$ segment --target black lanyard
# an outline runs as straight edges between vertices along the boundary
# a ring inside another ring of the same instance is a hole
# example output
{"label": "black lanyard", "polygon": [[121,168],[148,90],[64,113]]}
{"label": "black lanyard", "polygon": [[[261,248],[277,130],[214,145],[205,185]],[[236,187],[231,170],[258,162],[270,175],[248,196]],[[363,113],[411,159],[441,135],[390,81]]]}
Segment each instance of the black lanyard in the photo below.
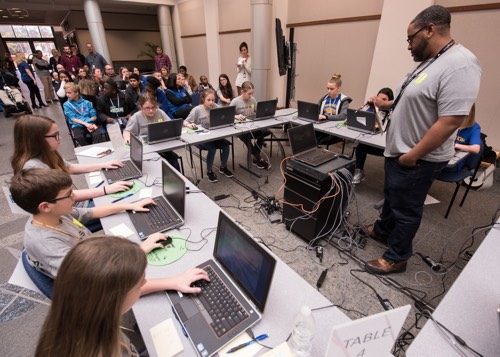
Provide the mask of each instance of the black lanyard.
{"label": "black lanyard", "polygon": [[420,64],[405,81],[402,85],[399,93],[392,105],[388,116],[387,117],[388,122],[385,131],[387,131],[390,124],[390,116],[399,102],[405,90],[412,81],[416,78],[426,69],[455,44],[455,42],[453,39],[439,51],[435,57],[434,57],[428,62],[419,70],[420,67],[423,63]]}

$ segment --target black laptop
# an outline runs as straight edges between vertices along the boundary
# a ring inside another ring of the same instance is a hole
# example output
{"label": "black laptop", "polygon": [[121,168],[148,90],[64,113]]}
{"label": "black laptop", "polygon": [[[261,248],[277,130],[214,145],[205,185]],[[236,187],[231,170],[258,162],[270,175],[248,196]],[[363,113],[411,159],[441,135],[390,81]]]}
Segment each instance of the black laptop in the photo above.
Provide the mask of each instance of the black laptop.
{"label": "black laptop", "polygon": [[225,107],[220,107],[214,108],[209,111],[209,125],[208,129],[211,130],[227,127],[234,125],[235,115],[235,106],[227,106]]}
{"label": "black laptop", "polygon": [[347,115],[346,126],[350,129],[358,131],[365,133],[369,133],[373,134],[377,133],[382,126],[379,122],[379,126],[376,129],[377,117],[376,113],[372,112],[351,109],[347,109]]}
{"label": "black laptop", "polygon": [[186,189],[184,180],[177,171],[170,166],[164,161],[162,161],[162,196],[152,198],[156,204],[148,206],[150,212],[143,212],[127,211],[128,214],[138,234],[140,239],[145,239],[150,235],[157,232],[161,232],[179,227],[184,224],[185,198]]}
{"label": "black laptop", "polygon": [[302,101],[298,100],[300,101],[297,101],[298,109],[298,115],[297,119],[315,123],[319,123],[319,117],[320,107],[317,103],[313,103]]}
{"label": "black laptop", "polygon": [[272,118],[275,116],[277,105],[278,99],[274,99],[272,100],[261,101],[257,103],[255,118],[251,118],[254,120],[262,120]]}
{"label": "black laptop", "polygon": [[153,144],[172,140],[180,138],[182,133],[183,123],[183,119],[177,119],[173,120],[168,120],[160,122],[150,123],[147,126],[147,135],[145,141],[149,144]]}
{"label": "black laptop", "polygon": [[130,160],[122,160],[124,166],[117,169],[107,169],[103,170],[103,174],[108,184],[110,184],[118,181],[135,179],[142,176],[143,145],[140,139],[135,136],[136,135],[130,134]]}
{"label": "black laptop", "polygon": [[167,295],[177,316],[184,327],[193,345],[199,356],[212,356],[236,337],[258,322],[262,317],[268,296],[276,263],[275,258],[260,244],[251,237],[243,228],[221,211],[219,215],[213,258],[197,266],[209,272],[210,282],[200,281],[194,283],[202,288],[202,292],[198,294],[185,294],[175,291],[167,291]]}
{"label": "black laptop", "polygon": [[294,158],[307,164],[315,167],[337,158],[337,154],[329,150],[317,147],[317,143],[313,125],[314,124],[310,123],[289,129],[288,132],[289,140]]}

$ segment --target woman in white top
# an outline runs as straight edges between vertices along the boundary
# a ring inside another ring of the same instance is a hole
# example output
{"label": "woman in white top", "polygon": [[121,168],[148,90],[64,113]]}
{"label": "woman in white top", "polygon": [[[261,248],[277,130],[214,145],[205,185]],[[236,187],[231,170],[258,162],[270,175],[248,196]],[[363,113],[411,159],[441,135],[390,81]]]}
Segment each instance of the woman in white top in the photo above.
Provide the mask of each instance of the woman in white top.
{"label": "woman in white top", "polygon": [[241,93],[241,88],[242,84],[246,81],[251,81],[252,63],[251,59],[246,42],[242,42],[239,47],[240,53],[241,54],[236,64],[237,68],[237,75],[235,83],[239,96]]}

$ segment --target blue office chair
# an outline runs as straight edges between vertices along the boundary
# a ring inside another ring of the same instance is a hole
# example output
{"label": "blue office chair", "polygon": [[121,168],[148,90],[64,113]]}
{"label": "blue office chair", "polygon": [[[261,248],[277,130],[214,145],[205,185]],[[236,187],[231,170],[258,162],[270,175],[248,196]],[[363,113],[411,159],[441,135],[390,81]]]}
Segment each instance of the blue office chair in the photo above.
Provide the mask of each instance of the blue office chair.
{"label": "blue office chair", "polygon": [[473,154],[467,159],[466,166],[463,167],[462,170],[456,171],[443,170],[437,177],[436,179],[443,182],[453,183],[457,184],[453,194],[445,215],[445,218],[447,218],[450,212],[459,189],[464,179],[468,177],[472,177],[467,187],[459,206],[462,207],[474,180],[481,163],[482,154],[483,150],[483,145],[481,145],[481,149],[479,154]]}
{"label": "blue office chair", "polygon": [[201,98],[201,94],[200,92],[196,92],[191,95],[192,101],[191,105],[194,107],[200,104]]}
{"label": "blue office chair", "polygon": [[25,269],[28,275],[37,287],[47,298],[51,299],[52,295],[54,280],[42,273],[37,270],[29,264],[26,254],[26,252],[23,248],[21,255],[22,262]]}

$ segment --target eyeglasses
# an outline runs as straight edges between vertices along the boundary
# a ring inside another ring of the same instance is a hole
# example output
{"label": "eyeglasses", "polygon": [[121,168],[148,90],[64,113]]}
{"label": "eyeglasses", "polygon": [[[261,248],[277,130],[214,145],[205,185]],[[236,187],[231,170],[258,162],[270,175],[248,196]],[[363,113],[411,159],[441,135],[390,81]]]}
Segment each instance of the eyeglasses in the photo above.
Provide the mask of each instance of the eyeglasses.
{"label": "eyeglasses", "polygon": [[73,193],[73,190],[70,190],[69,194],[65,196],[57,198],[50,200],[49,200],[46,202],[53,203],[54,203],[60,200],[68,199],[68,198],[72,197]]}
{"label": "eyeglasses", "polygon": [[427,25],[425,25],[413,34],[407,37],[407,41],[410,45],[412,41],[416,35],[427,27],[429,26]]}
{"label": "eyeglasses", "polygon": [[142,110],[147,111],[153,111],[157,109],[156,105],[155,107],[142,107]]}
{"label": "eyeglasses", "polygon": [[45,135],[45,138],[54,138],[55,140],[60,141],[60,133],[58,132],[55,133],[50,135]]}

